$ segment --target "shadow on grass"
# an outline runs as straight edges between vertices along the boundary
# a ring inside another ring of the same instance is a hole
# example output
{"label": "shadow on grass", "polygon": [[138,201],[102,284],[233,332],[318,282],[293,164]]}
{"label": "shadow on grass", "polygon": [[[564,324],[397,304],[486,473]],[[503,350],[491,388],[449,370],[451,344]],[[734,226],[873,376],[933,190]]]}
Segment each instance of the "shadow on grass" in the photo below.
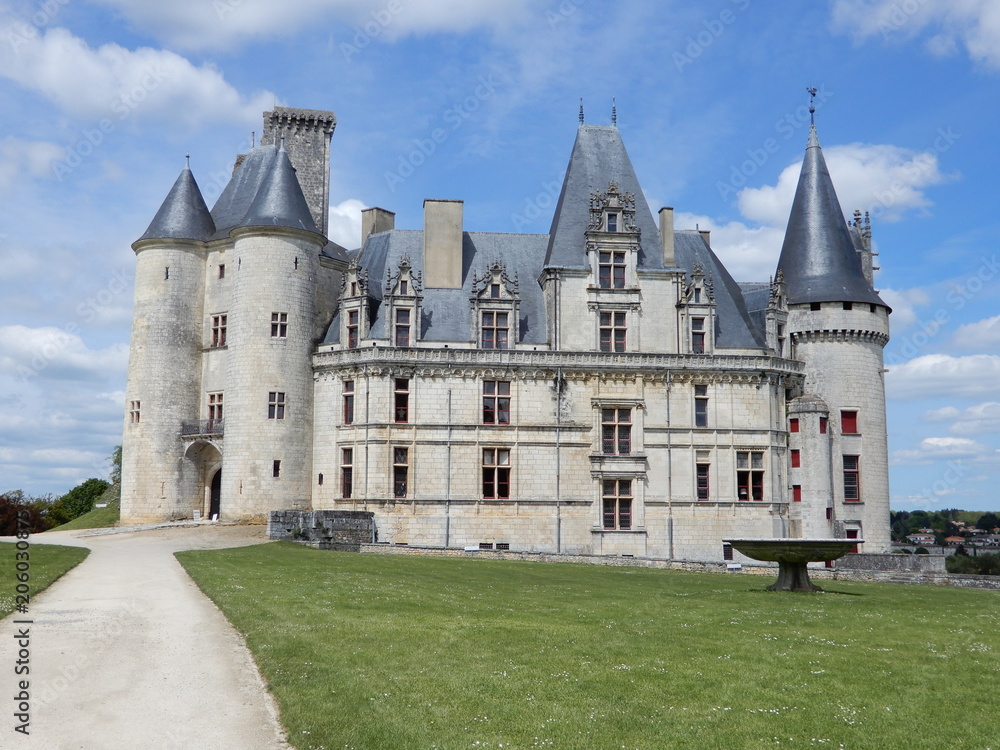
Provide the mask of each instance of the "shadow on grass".
{"label": "shadow on grass", "polygon": [[861,597],[866,595],[856,592],[833,590],[824,588],[820,591],[810,592],[778,591],[769,590],[766,588],[754,589],[746,589],[747,593],[765,594],[772,595],[780,595],[803,596],[831,594],[837,595]]}

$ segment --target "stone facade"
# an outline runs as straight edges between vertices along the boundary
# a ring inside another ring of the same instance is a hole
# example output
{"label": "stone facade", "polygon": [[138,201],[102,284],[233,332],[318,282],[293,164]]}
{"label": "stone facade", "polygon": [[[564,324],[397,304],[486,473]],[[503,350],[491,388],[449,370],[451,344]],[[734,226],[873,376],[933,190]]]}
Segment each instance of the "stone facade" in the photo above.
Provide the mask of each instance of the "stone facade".
{"label": "stone facade", "polygon": [[[673,209],[661,208],[654,222],[616,128],[581,126],[549,235],[500,235],[465,231],[461,201],[425,201],[425,230],[398,230],[385,209],[368,210],[360,248],[347,253],[323,237],[328,176],[333,113],[279,109],[265,115],[265,145],[245,156],[216,208],[188,217],[179,199],[170,197],[136,247],[136,309],[126,400],[141,405],[141,419],[126,417],[123,468],[123,519],[145,521],[201,515],[261,520],[276,511],[371,513],[382,543],[692,561],[742,561],[723,537],[863,537],[865,552],[888,552],[888,490],[882,348],[888,339],[888,310],[865,280],[863,290],[817,302],[802,297],[780,266],[772,282],[737,284],[711,249],[709,233],[674,229]],[[862,268],[871,235],[844,222],[847,262]],[[189,172],[177,185],[196,191]]]}

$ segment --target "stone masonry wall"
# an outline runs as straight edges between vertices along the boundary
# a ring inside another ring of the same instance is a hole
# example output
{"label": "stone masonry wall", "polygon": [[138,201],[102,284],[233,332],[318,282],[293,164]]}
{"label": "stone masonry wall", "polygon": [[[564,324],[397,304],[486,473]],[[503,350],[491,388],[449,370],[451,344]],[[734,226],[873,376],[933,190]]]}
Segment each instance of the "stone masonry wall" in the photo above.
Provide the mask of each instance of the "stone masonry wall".
{"label": "stone masonry wall", "polygon": [[303,542],[322,549],[333,549],[359,551],[360,545],[371,542],[376,537],[374,513],[359,511],[270,511],[268,522],[268,537],[275,540]]}

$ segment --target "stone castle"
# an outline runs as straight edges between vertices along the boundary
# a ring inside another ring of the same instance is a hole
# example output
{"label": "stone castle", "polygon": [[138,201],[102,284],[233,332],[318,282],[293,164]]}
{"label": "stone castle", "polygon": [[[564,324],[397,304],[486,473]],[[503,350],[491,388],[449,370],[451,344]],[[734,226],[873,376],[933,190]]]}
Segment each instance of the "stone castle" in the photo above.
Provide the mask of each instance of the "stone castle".
{"label": "stone castle", "polygon": [[266,114],[261,145],[238,157],[231,180],[211,211],[186,165],[145,233],[134,243],[137,265],[123,444],[122,518],[129,523],[185,518],[264,519],[271,510],[361,510],[373,512],[379,541],[396,544],[720,561],[733,556],[728,537],[835,537],[864,539],[863,552],[889,551],[888,480],[883,361],[890,309],[872,287],[871,233],[867,219],[845,220],[813,126],[810,130],[801,175],[772,281],[737,283],[711,248],[709,232],[675,229],[672,207],[651,213],[617,127],[580,124],[548,235],[466,231],[461,200],[425,200],[423,229],[396,229],[392,212],[377,207],[363,210],[360,247],[350,251],[328,240],[329,148],[336,121],[332,112],[277,107]]}

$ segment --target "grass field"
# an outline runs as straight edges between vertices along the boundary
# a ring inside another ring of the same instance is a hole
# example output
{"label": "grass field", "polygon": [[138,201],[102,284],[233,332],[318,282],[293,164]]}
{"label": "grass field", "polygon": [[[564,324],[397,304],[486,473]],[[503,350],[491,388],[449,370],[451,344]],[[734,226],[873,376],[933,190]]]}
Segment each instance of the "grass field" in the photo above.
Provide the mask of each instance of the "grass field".
{"label": "grass field", "polygon": [[51,531],[60,531],[99,528],[116,526],[120,518],[120,505],[117,501],[109,504],[104,508],[96,508],[62,525],[49,529]]}
{"label": "grass field", "polygon": [[[46,588],[67,572],[85,559],[90,551],[84,548],[54,545],[37,544],[30,539],[28,553],[30,596],[33,596]],[[15,610],[17,562],[24,562],[24,558],[16,558],[18,551],[15,543],[0,543],[0,578],[3,587],[0,591],[0,619]]]}
{"label": "grass field", "polygon": [[764,591],[769,579],[751,576],[560,564],[387,556],[321,552],[286,542],[228,550],[178,552],[179,561],[245,637],[278,703],[291,742],[301,750],[439,748],[776,748],[1000,748],[996,694],[1000,673],[1000,596],[995,592],[901,585],[824,582],[827,594],[793,594]]}

